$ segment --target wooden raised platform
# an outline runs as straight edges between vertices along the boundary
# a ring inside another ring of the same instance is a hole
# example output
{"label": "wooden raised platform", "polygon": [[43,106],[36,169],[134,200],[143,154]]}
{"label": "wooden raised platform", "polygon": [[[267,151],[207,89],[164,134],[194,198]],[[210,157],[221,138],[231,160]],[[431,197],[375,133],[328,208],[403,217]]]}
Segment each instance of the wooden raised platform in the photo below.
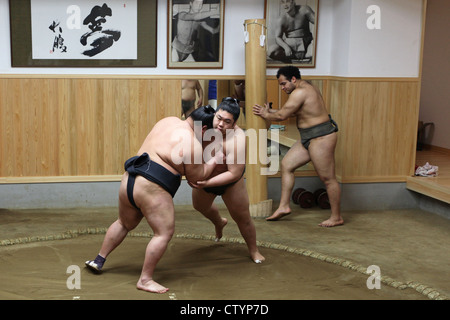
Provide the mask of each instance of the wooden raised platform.
{"label": "wooden raised platform", "polygon": [[421,166],[425,165],[427,161],[431,165],[439,166],[438,175],[435,177],[422,177],[416,176],[407,178],[407,189],[414,191],[450,204],[450,152],[433,148],[431,150],[417,151],[416,160],[416,165]]}

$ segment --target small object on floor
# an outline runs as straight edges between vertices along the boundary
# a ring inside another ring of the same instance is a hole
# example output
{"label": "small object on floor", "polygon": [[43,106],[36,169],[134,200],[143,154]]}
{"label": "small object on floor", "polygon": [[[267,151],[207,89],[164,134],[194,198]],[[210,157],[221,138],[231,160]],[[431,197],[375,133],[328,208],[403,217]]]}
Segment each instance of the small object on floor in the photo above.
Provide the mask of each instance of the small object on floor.
{"label": "small object on floor", "polygon": [[285,129],[285,125],[276,125],[272,124],[269,129],[270,130],[277,130],[275,129],[282,131],[286,130]]}
{"label": "small object on floor", "polygon": [[431,165],[427,162],[424,166],[420,166],[416,168],[415,173],[416,176],[432,177],[438,175],[438,166],[435,166]]}

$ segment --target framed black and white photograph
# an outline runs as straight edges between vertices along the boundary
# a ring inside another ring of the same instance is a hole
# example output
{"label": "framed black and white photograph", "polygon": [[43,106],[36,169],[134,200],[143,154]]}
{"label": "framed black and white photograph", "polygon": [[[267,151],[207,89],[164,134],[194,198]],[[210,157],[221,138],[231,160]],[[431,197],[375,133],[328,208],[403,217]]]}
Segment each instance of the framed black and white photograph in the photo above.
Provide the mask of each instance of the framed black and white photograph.
{"label": "framed black and white photograph", "polygon": [[267,62],[266,64],[268,68],[278,68],[287,65],[292,65],[303,68],[315,68],[317,40],[317,30],[318,20],[319,0],[265,0],[265,15],[267,30]]}
{"label": "framed black and white photograph", "polygon": [[206,68],[219,69],[223,68],[223,47],[224,25],[224,12],[225,0],[168,0],[168,47],[167,68]]}
{"label": "framed black and white photograph", "polygon": [[118,66],[129,67],[156,67],[156,50],[157,0],[105,0],[101,2],[90,0],[10,0],[12,67],[97,67],[101,66],[110,67]]}

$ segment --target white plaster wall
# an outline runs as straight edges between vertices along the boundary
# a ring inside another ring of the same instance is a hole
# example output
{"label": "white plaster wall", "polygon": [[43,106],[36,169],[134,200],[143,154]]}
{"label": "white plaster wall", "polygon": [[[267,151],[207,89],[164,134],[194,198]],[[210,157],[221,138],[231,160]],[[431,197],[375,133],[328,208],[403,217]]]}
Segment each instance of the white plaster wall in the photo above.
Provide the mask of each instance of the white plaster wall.
{"label": "white plaster wall", "polygon": [[[352,1],[351,24],[348,70],[347,76],[358,77],[419,77],[422,22],[422,0],[359,0]],[[371,5],[378,5],[381,13],[381,29],[370,30],[367,26],[367,20],[371,14],[367,14],[367,8]]]}
{"label": "white plaster wall", "polygon": [[349,14],[351,11],[351,0],[334,0],[332,7],[332,24],[331,33],[330,68],[330,74],[333,75],[343,76],[348,74],[349,52],[350,45],[351,21]]}
{"label": "white plaster wall", "polygon": [[[316,67],[302,69],[303,75],[325,75],[364,77],[418,77],[420,56],[422,0],[320,0]],[[0,74],[88,74],[175,75],[245,75],[245,47],[243,35],[244,28],[243,24],[246,19],[264,18],[264,0],[225,0],[224,69],[166,69],[167,45],[167,0],[158,0],[158,19],[157,68],[11,68],[10,45],[9,0],[0,0]],[[382,29],[369,31],[366,27],[366,22],[369,15],[365,12],[370,4],[380,5],[382,15]],[[276,75],[276,69],[267,69],[267,75]]]}

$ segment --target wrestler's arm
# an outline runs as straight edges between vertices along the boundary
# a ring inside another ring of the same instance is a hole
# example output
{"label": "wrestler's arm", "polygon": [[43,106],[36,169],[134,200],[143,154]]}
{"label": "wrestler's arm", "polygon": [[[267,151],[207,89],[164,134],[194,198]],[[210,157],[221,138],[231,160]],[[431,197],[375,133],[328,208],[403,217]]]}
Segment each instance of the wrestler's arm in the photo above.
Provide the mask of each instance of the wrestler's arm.
{"label": "wrestler's arm", "polygon": [[207,179],[212,173],[217,164],[217,157],[213,157],[207,162],[203,164],[186,164],[184,165],[185,169],[185,176],[188,181],[198,181]]}
{"label": "wrestler's arm", "polygon": [[[242,176],[245,169],[245,154],[246,150],[245,143],[245,134],[240,128],[239,130],[235,137],[234,137],[227,142],[227,149],[226,162],[228,170],[213,177],[205,181],[198,181],[196,184],[197,187],[211,187],[227,185],[227,184],[238,181]],[[229,153],[228,150],[232,150]]]}
{"label": "wrestler's arm", "polygon": [[[196,139],[192,137],[191,148],[189,153],[183,154],[182,160],[183,158],[184,170],[185,176],[188,181],[199,181],[207,179],[212,173],[214,169],[218,163],[222,163],[223,155],[222,151],[216,153],[216,155],[206,162],[207,163],[203,162],[203,150],[200,142]],[[200,160],[198,156],[197,157],[194,155],[200,155]]]}
{"label": "wrestler's arm", "polygon": [[285,30],[284,23],[284,16],[280,17],[276,25],[275,30],[275,41],[280,47],[284,49],[286,56],[290,56],[292,54],[292,50],[288,44],[283,40],[283,35],[289,31],[290,30]]}
{"label": "wrestler's arm", "polygon": [[306,5],[305,11],[306,11],[305,15],[307,16],[309,22],[313,24],[315,24],[315,13],[312,9],[311,7],[307,6]]}
{"label": "wrestler's arm", "polygon": [[213,187],[226,185],[239,180],[242,176],[243,172],[245,168],[245,165],[240,165],[235,164],[231,165],[228,165],[228,171],[224,172],[205,181],[198,181],[196,185],[199,187],[203,188],[208,187]]}
{"label": "wrestler's arm", "polygon": [[181,16],[180,14],[179,18],[183,20],[190,21],[197,21],[205,19],[215,15],[219,15],[220,13],[220,8],[218,7],[216,8],[212,7],[210,11],[204,11],[196,13],[185,13]]}
{"label": "wrestler's arm", "polygon": [[257,104],[253,106],[253,113],[267,120],[272,121],[283,121],[294,115],[303,104],[304,100],[304,95],[300,90],[296,89],[290,95],[288,99],[281,109],[275,110],[277,109],[270,109],[267,103],[263,106],[257,105]]}

